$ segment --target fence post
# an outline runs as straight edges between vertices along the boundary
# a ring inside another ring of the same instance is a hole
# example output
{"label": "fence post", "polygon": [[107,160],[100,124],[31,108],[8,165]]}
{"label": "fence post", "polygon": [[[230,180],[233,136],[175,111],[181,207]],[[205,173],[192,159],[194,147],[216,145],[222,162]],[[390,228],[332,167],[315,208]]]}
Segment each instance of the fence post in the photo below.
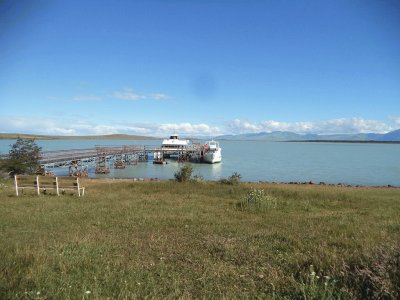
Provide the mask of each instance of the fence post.
{"label": "fence post", "polygon": [[16,196],[19,196],[18,189],[18,182],[17,175],[14,176],[15,182]]}
{"label": "fence post", "polygon": [[77,179],[77,183],[78,193],[78,197],[80,197],[80,190],[79,177],[75,178]]}
{"label": "fence post", "polygon": [[37,191],[38,197],[40,195],[40,191],[39,180],[39,176],[36,176],[37,187]]}
{"label": "fence post", "polygon": [[59,197],[59,190],[58,177],[56,177],[56,188],[57,194]]}

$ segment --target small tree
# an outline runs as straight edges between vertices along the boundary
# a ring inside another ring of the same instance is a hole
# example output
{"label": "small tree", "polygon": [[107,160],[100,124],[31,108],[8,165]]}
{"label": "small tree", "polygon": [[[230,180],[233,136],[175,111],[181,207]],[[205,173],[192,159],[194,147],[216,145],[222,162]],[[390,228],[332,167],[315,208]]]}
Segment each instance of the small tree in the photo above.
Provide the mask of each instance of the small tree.
{"label": "small tree", "polygon": [[11,174],[34,174],[37,169],[39,168],[40,164],[39,165],[41,147],[40,147],[35,143],[34,139],[23,139],[18,137],[17,141],[11,146],[11,150],[9,152],[9,157],[4,162],[2,168]]}
{"label": "small tree", "polygon": [[190,180],[192,175],[193,170],[191,165],[187,164],[185,164],[179,171],[174,174],[176,181],[181,182],[185,182]]}

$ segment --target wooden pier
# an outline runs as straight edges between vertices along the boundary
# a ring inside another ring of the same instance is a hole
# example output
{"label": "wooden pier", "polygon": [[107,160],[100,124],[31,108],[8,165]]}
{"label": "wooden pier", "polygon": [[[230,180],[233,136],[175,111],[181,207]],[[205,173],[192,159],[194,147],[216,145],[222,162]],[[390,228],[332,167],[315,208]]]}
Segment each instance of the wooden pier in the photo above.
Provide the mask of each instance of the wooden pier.
{"label": "wooden pier", "polygon": [[85,164],[96,164],[96,174],[106,174],[110,172],[109,167],[109,161],[113,161],[115,168],[122,169],[129,165],[136,164],[139,162],[145,162],[151,159],[155,162],[160,164],[164,163],[166,158],[174,158],[180,161],[190,161],[201,162],[203,150],[201,144],[192,144],[189,146],[173,149],[166,149],[159,146],[135,145],[106,146],[100,145],[91,148],[60,150],[45,151],[41,153],[40,164],[45,170],[58,167],[69,167],[70,171],[70,175],[79,176],[85,176],[87,172]]}

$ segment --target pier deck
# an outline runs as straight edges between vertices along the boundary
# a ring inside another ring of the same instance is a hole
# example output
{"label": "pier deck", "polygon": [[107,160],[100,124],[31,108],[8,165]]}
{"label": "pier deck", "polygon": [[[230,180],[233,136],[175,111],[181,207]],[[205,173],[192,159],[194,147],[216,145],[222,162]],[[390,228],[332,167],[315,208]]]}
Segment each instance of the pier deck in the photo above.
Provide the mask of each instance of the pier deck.
{"label": "pier deck", "polygon": [[162,162],[166,158],[173,156],[180,161],[195,161],[200,162],[202,157],[203,149],[200,144],[193,144],[182,148],[167,149],[159,146],[143,145],[132,145],[108,146],[99,145],[94,148],[71,149],[63,150],[54,150],[41,152],[40,164],[45,169],[60,167],[69,167],[73,169],[72,173],[79,172],[84,164],[96,163],[96,172],[101,173],[109,173],[107,160],[114,160],[114,168],[124,168],[126,164],[135,164],[140,161],[148,161],[149,157],[158,162]]}

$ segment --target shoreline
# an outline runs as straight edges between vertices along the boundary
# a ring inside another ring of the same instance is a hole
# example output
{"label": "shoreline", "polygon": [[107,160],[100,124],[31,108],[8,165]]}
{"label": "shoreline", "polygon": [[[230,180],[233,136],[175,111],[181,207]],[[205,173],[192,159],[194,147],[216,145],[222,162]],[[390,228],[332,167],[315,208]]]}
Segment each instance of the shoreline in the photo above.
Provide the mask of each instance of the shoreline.
{"label": "shoreline", "polygon": [[[240,183],[245,184],[262,184],[288,186],[322,186],[333,187],[356,188],[381,188],[400,189],[400,185],[390,185],[392,184],[384,185],[362,185],[358,184],[336,183],[316,182],[312,181],[296,182],[292,181],[288,182],[262,181],[240,181]],[[139,177],[129,178],[103,178],[83,177],[82,179],[86,180],[97,181],[111,181],[142,182],[174,182],[174,179],[163,179],[150,177],[148,178]],[[202,183],[214,183],[225,184],[219,181],[221,180],[191,180],[187,182]]]}
{"label": "shoreline", "polygon": [[361,141],[355,140],[291,140],[287,141],[284,141],[290,143],[290,142],[305,143],[351,143],[370,144],[400,144],[400,141],[385,141],[365,140],[359,140]]}

